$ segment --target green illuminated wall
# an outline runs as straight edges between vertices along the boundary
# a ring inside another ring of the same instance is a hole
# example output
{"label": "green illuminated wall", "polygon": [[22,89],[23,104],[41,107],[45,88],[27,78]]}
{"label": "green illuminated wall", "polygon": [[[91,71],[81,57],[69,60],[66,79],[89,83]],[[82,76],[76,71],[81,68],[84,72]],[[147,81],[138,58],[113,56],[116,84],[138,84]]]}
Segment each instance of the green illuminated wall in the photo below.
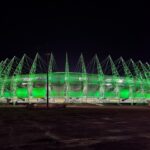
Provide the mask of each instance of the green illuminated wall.
{"label": "green illuminated wall", "polygon": [[[129,79],[119,77],[114,80],[112,76],[103,76],[103,81],[99,80],[98,81],[99,77],[97,74],[86,74],[86,78],[84,77],[83,77],[82,73],[71,73],[71,72],[67,74],[67,79],[65,72],[55,72],[49,74],[49,97],[52,98],[104,98],[113,99],[111,98],[126,99],[132,98],[135,99],[150,99],[150,85],[148,81],[144,80],[140,81],[142,82],[137,82],[136,79],[132,78],[127,78]],[[27,75],[23,75],[19,77],[21,78],[17,78],[15,84],[14,83],[11,78],[7,78],[5,84],[3,92],[1,92],[1,98],[22,98],[22,99],[26,98],[30,99],[31,98],[46,98],[46,74],[33,74],[29,76]],[[16,86],[16,90],[12,92],[13,87],[14,85]],[[1,89],[2,87],[3,82],[1,79]],[[29,84],[33,86],[31,88]],[[86,83],[85,85],[85,81],[86,79]]]}

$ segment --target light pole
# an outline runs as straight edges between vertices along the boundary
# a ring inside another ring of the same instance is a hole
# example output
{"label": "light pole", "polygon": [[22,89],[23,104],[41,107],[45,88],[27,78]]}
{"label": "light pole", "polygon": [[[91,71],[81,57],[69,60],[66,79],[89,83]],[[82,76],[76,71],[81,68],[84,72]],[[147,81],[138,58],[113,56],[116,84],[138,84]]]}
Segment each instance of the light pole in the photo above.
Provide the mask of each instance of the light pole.
{"label": "light pole", "polygon": [[49,107],[49,73],[48,75],[49,71],[49,59],[50,53],[47,53],[45,54],[47,58],[47,83],[46,81],[47,85],[46,83],[47,89],[46,95],[47,99],[47,110]]}

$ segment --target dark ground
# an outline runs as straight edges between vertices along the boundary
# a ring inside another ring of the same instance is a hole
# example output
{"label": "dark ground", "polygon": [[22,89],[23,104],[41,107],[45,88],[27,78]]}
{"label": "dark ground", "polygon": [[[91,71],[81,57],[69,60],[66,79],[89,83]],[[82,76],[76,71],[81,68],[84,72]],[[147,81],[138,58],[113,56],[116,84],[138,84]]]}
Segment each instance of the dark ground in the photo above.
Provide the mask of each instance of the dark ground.
{"label": "dark ground", "polygon": [[76,150],[80,149],[85,150],[93,149],[108,150],[150,150],[150,109],[148,106],[144,107],[129,107],[123,106],[113,107],[109,107],[91,108],[68,108],[62,109],[56,108],[52,108],[48,110],[36,109],[14,108],[0,108],[0,150],[22,150],[26,149],[28,150],[32,149],[41,150],[51,150],[55,149]]}

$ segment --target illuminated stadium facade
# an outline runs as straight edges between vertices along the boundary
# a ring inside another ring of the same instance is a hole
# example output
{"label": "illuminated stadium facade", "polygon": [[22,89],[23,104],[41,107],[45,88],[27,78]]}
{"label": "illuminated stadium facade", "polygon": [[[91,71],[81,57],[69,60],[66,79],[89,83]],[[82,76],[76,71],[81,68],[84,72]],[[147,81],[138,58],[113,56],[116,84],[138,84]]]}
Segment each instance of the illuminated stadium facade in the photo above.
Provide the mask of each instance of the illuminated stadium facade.
{"label": "illuminated stadium facade", "polygon": [[[16,102],[21,103],[46,103],[47,90],[49,97],[49,102],[52,103],[132,103],[147,103],[148,100],[150,100],[150,65],[147,63],[143,63],[139,61],[135,63],[132,59],[126,62],[121,57],[114,62],[109,55],[105,60],[100,62],[96,54],[89,65],[89,71],[85,64],[82,53],[79,59],[76,72],[70,71],[68,57],[66,53],[65,67],[64,72],[59,72],[55,71],[55,62],[54,58],[52,54],[50,55],[48,63],[45,63],[38,53],[33,60],[29,59],[25,54],[21,59],[14,57],[11,60],[7,59],[0,62],[0,102],[2,103],[10,101],[15,104]],[[46,70],[48,70],[48,83],[47,80],[47,74]],[[47,88],[47,82],[48,84],[48,91]]]}

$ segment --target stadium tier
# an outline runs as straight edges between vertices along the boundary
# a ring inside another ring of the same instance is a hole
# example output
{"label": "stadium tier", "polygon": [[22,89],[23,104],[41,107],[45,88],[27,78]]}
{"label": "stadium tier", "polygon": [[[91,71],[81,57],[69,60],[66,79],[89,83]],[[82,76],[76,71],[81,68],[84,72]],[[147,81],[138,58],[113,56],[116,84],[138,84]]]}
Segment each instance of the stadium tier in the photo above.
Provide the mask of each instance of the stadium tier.
{"label": "stadium tier", "polygon": [[[148,100],[150,100],[150,66],[148,63],[144,64],[140,61],[136,63],[132,60],[125,62],[122,57],[118,59],[114,64],[110,56],[100,64],[99,60],[96,54],[92,60],[93,65],[92,71],[94,67],[97,72],[91,73],[87,72],[84,61],[83,56],[81,55],[78,62],[79,70],[81,71],[71,72],[69,70],[68,56],[66,55],[65,72],[58,72],[54,71],[54,66],[55,62],[52,53],[49,59],[48,66],[42,59],[39,54],[36,54],[35,58],[32,62],[25,54],[20,60],[14,57],[10,60],[6,59],[0,63],[0,102],[5,102],[8,100],[15,103],[17,102],[24,103],[46,103],[47,90],[49,97],[49,102],[54,103],[114,103],[147,103]],[[48,84],[48,90],[47,87],[47,82]],[[46,72],[48,68],[48,73]]]}

